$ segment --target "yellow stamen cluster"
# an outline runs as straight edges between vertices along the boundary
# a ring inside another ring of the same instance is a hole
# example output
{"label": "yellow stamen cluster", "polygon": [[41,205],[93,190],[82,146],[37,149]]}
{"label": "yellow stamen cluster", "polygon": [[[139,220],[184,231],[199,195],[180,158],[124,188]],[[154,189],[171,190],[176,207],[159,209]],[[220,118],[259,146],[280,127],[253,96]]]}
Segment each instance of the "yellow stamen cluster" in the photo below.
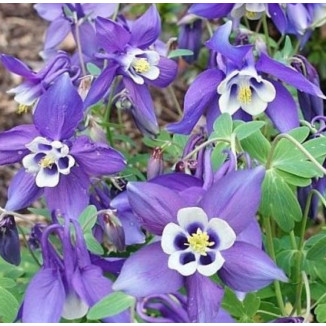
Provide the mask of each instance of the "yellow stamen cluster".
{"label": "yellow stamen cluster", "polygon": [[257,12],[250,11],[246,11],[246,12],[245,14],[248,19],[255,19],[257,16]]}
{"label": "yellow stamen cluster", "polygon": [[140,59],[135,59],[132,64],[134,68],[137,73],[144,73],[149,71],[150,69],[150,65],[146,58],[138,58]]}
{"label": "yellow stamen cluster", "polygon": [[43,157],[39,162],[39,165],[43,168],[52,168],[52,166],[54,163],[55,162],[52,157],[48,156]]}
{"label": "yellow stamen cluster", "polygon": [[199,228],[198,228],[196,233],[194,233],[186,239],[189,242],[184,244],[187,245],[194,251],[200,254],[201,255],[206,256],[207,254],[207,249],[215,244],[215,242],[211,241],[209,241],[209,236],[206,232],[202,232],[203,231]]}
{"label": "yellow stamen cluster", "polygon": [[17,113],[20,114],[28,113],[28,111],[30,107],[27,105],[21,104],[18,106]]}
{"label": "yellow stamen cluster", "polygon": [[249,85],[243,85],[245,86],[241,86],[237,97],[240,103],[245,104],[250,104],[252,100],[252,92]]}

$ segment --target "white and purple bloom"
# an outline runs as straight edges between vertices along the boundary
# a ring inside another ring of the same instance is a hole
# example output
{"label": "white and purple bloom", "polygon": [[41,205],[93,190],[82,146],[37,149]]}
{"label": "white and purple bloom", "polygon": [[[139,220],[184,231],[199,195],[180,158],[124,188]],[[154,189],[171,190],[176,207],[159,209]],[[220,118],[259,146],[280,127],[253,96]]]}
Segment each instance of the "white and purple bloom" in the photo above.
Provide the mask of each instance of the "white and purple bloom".
{"label": "white and purple bloom", "polygon": [[159,87],[166,87],[173,81],[176,76],[177,70],[177,64],[173,61],[162,56],[156,51],[150,48],[160,35],[161,27],[160,17],[155,6],[154,4],[143,15],[136,20],[128,24],[121,24],[117,22],[99,17],[95,21],[97,39],[99,46],[105,51],[96,56],[103,60],[107,60],[107,66],[98,77],[93,84],[85,100],[85,108],[89,107],[103,98],[107,93],[114,78],[118,75],[123,75],[123,83],[128,95],[127,95],[134,107],[138,112],[133,116],[146,120],[150,127],[146,126],[148,130],[158,131],[158,127],[153,105],[149,90],[147,85],[153,85]]}
{"label": "white and purple bloom", "polygon": [[71,64],[71,59],[68,54],[60,50],[53,58],[51,58],[39,72],[35,72],[28,67],[25,63],[9,55],[3,54],[0,56],[0,60],[7,70],[22,77],[24,79],[23,83],[16,87],[9,90],[8,93],[15,94],[15,100],[20,104],[28,106],[33,105],[38,98],[49,88],[58,77],[65,73],[68,73],[72,82],[76,81],[80,75],[80,68]]}
{"label": "white and purple bloom", "polygon": [[[91,260],[78,222],[74,219],[73,224],[76,236],[76,240],[72,241],[69,229],[69,221],[66,217],[65,226],[58,224],[54,224],[48,227],[43,233],[41,239],[41,243],[43,259],[43,265],[30,282],[26,291],[19,318],[25,323],[34,323],[38,322],[43,323],[56,323],[60,321],[61,317],[70,320],[79,319],[86,315],[90,307],[112,292],[112,282],[104,276],[101,268],[91,263]],[[57,251],[50,242],[48,238],[51,233],[56,234],[62,244],[63,252],[60,256]],[[105,322],[128,322],[130,319],[126,311],[121,314],[105,319]]]}
{"label": "white and purple bloom", "polygon": [[243,16],[250,20],[257,20],[261,18],[263,14],[265,14],[272,19],[275,25],[281,33],[284,33],[287,25],[286,17],[281,5],[274,3],[245,3],[243,4],[239,3],[235,4],[227,3],[224,4],[220,3],[198,3],[192,5],[189,10],[190,13],[203,17],[210,19],[227,17],[229,15],[232,19],[238,22]]}
{"label": "white and purple bloom", "polygon": [[214,291],[221,291],[206,275],[218,274],[224,284],[237,291],[246,292],[259,290],[275,280],[287,281],[286,276],[262,250],[261,232],[255,216],[260,203],[261,185],[266,171],[261,167],[250,170],[232,172],[223,177],[206,191],[202,188],[202,181],[194,177],[183,174],[172,174],[168,177],[160,176],[156,182],[143,182],[129,183],[127,187],[129,203],[145,229],[162,238],[146,246],[127,259],[118,278],[113,286],[113,290],[120,290],[137,297],[143,297],[160,294],[175,293],[184,285],[192,298],[188,303],[187,309],[190,315],[196,316],[190,320],[212,322],[217,315],[220,300]]}
{"label": "white and purple bloom", "polygon": [[245,118],[265,112],[276,127],[283,133],[299,126],[299,119],[297,106],[290,92],[284,87],[280,81],[285,82],[298,90],[322,98],[326,98],[320,88],[306,78],[298,71],[271,58],[266,54],[262,52],[256,63],[254,59],[252,45],[246,45],[234,46],[230,44],[229,37],[232,27],[230,21],[219,28],[207,43],[208,47],[224,57],[225,63],[223,67],[209,69],[201,73],[195,80],[188,90],[185,97],[183,119],[179,122],[169,125],[167,129],[172,132],[189,134],[203,113],[206,111],[208,132],[210,132],[217,116],[222,112],[227,112],[238,117]]}
{"label": "white and purple bloom", "polygon": [[97,49],[96,46],[95,30],[93,24],[94,19],[97,17],[110,17],[115,11],[117,4],[83,3],[82,4],[76,3],[60,3],[46,4],[39,3],[34,6],[35,9],[42,18],[50,22],[51,22],[46,33],[44,48],[44,55],[47,56],[52,53],[55,49],[65,38],[71,31],[76,40],[76,27],[79,28],[79,35],[83,54],[90,58]]}
{"label": "white and purple bloom", "polygon": [[9,199],[6,206],[8,210],[15,209],[20,209],[27,206],[33,201],[44,193],[48,206],[50,210],[60,209],[62,213],[69,213],[73,216],[78,216],[87,205],[89,200],[88,190],[91,177],[116,173],[124,169],[125,163],[123,156],[118,152],[103,143],[94,143],[86,136],[75,137],[75,130],[83,118],[83,102],[71,82],[68,74],[63,74],[54,83],[41,97],[36,107],[33,119],[35,124],[19,126],[0,134],[0,165],[9,164],[22,161],[24,167],[18,172],[12,181],[8,194]]}

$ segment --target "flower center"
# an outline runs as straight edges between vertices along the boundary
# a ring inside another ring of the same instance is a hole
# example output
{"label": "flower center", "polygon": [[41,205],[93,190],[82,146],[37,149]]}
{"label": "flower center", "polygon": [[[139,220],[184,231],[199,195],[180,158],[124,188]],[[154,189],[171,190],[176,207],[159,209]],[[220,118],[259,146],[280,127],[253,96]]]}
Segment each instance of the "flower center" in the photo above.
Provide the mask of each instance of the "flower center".
{"label": "flower center", "polygon": [[257,12],[249,11],[247,9],[245,14],[248,19],[253,19],[257,17]]}
{"label": "flower center", "polygon": [[249,85],[242,85],[244,86],[240,86],[240,87],[237,98],[238,98],[239,102],[243,104],[247,104],[251,103],[252,99],[252,92]]}
{"label": "flower center", "polygon": [[189,242],[184,244],[190,247],[193,251],[198,253],[201,255],[206,256],[207,254],[206,252],[208,248],[212,246],[216,243],[212,241],[209,241],[209,235],[205,232],[201,232],[203,231],[199,228],[198,228],[196,233],[194,233],[190,236],[188,236],[187,240]]}
{"label": "flower center", "polygon": [[149,71],[150,69],[150,65],[146,58],[137,58],[136,60],[135,58],[132,64],[134,68],[137,73],[145,73]]}
{"label": "flower center", "polygon": [[52,166],[55,162],[55,159],[52,159],[54,158],[48,155],[47,155],[41,159],[38,164],[39,164],[40,167],[45,168],[52,168]]}

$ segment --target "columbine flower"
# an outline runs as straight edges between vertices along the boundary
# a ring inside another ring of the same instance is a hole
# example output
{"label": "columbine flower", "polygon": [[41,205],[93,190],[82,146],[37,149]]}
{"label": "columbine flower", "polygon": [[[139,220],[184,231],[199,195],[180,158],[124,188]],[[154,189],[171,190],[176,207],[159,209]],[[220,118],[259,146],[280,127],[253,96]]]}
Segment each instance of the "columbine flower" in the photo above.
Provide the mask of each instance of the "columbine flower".
{"label": "columbine flower", "polygon": [[113,286],[113,290],[120,290],[137,297],[145,297],[151,295],[175,293],[184,285],[190,298],[186,309],[191,312],[192,320],[205,318],[203,311],[208,312],[206,322],[212,322],[212,315],[217,314],[219,301],[212,292],[218,291],[215,284],[204,275],[212,275],[216,272],[224,283],[236,291],[248,292],[257,290],[268,285],[275,279],[286,281],[286,276],[262,250],[261,232],[255,216],[260,203],[261,185],[265,173],[263,168],[259,167],[251,170],[231,172],[220,180],[206,191],[202,189],[202,182],[197,178],[183,174],[171,174],[169,178],[157,177],[162,181],[129,183],[127,187],[129,203],[145,229],[163,238],[146,246],[129,257],[126,261],[118,278]]}
{"label": "columbine flower", "polygon": [[44,193],[48,206],[51,210],[60,208],[62,213],[70,213],[76,217],[87,206],[89,199],[88,191],[91,176],[116,173],[124,169],[125,163],[121,154],[103,143],[92,143],[87,136],[74,137],[75,130],[83,117],[83,102],[73,86],[68,75],[64,74],[56,80],[46,93],[42,95],[38,103],[33,117],[34,125],[22,125],[0,134],[0,164],[9,164],[22,161],[24,168],[20,170],[14,178],[9,192],[8,209],[19,209],[25,207]]}
{"label": "columbine flower", "polygon": [[8,93],[15,94],[15,100],[23,106],[31,106],[53,83],[58,77],[67,72],[73,82],[77,80],[80,74],[80,69],[76,66],[72,65],[70,57],[64,51],[59,51],[54,57],[50,59],[42,69],[38,72],[33,71],[23,62],[9,55],[2,54],[0,58],[1,61],[7,70],[24,78],[23,84],[9,90]]}
{"label": "columbine flower", "polygon": [[[73,225],[76,233],[76,242],[71,240],[69,229],[69,219],[65,218],[65,227],[58,224],[54,224],[48,227],[43,233],[41,237],[41,242],[43,258],[43,265],[30,282],[26,291],[21,310],[21,318],[24,323],[34,323],[38,322],[42,323],[59,322],[62,317],[69,320],[79,319],[86,315],[90,307],[112,292],[110,280],[103,276],[102,269],[91,263],[90,257],[78,222],[74,221]],[[59,255],[47,238],[52,233],[56,234],[62,242],[63,254]],[[130,319],[126,311],[121,314],[105,319],[106,322],[128,322]]]}
{"label": "columbine flower", "polygon": [[158,52],[150,48],[158,38],[160,33],[161,27],[160,17],[154,4],[148,9],[146,13],[128,26],[123,25],[113,21],[98,17],[95,21],[98,44],[105,51],[96,56],[103,60],[108,60],[108,65],[94,82],[85,100],[85,109],[100,100],[105,96],[108,91],[115,76],[119,75],[123,75],[123,85],[133,106],[139,112],[133,116],[142,116],[142,120],[147,120],[150,125],[146,130],[153,130],[157,133],[158,127],[150,94],[148,89],[148,85],[153,85],[159,87],[166,87],[172,82],[176,75],[177,71],[177,64],[172,60],[160,56]]}
{"label": "columbine flower", "polygon": [[[306,78],[299,72],[294,69],[271,58],[266,53],[261,53],[257,63],[254,59],[252,45],[234,46],[230,44],[229,37],[232,27],[231,21],[227,23],[217,29],[211,40],[206,43],[208,47],[222,55],[226,64],[221,67],[204,71],[197,77],[188,90],[185,97],[183,118],[180,122],[168,125],[168,131],[189,134],[202,114],[206,111],[207,119],[207,128],[210,133],[216,118],[221,112],[226,112],[245,118],[265,112],[276,127],[282,132],[286,132],[300,125],[297,106],[290,92],[284,87],[280,81],[285,82],[302,92],[323,98],[325,97],[320,88]],[[268,75],[276,77],[279,81],[272,79]]]}
{"label": "columbine flower", "polygon": [[83,54],[91,54],[96,49],[95,38],[95,32],[92,23],[96,17],[110,17],[115,11],[117,4],[84,3],[80,4],[67,3],[65,4],[61,3],[45,4],[40,3],[33,6],[35,9],[42,18],[51,22],[51,23],[46,33],[44,48],[44,52],[45,56],[52,52],[65,38],[71,31],[76,39],[75,30],[77,23],[80,30],[80,39],[82,46]]}
{"label": "columbine flower", "polygon": [[287,25],[286,17],[281,5],[273,3],[266,4],[260,3],[230,4],[232,3],[224,4],[203,4],[199,3],[197,4],[193,4],[189,10],[190,13],[210,19],[218,18],[222,18],[228,15],[230,15],[233,20],[240,20],[243,16],[251,20],[256,20],[260,19],[265,12],[267,16],[271,18],[275,25],[281,33],[284,33]]}

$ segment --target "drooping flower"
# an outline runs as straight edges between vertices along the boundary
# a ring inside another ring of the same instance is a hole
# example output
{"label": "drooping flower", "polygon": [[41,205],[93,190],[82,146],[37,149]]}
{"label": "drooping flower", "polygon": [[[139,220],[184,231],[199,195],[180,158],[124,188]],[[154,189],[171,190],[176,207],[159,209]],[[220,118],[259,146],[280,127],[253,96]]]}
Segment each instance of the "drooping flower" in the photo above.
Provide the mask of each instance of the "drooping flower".
{"label": "drooping flower", "polygon": [[250,20],[257,20],[261,18],[263,14],[265,14],[272,19],[275,25],[281,33],[284,33],[287,25],[286,17],[281,5],[280,4],[270,3],[266,4],[260,3],[247,3],[243,4],[239,3],[235,4],[228,3],[226,4],[198,3],[192,5],[189,10],[190,13],[210,19],[227,17],[229,15],[238,25],[240,18],[245,17]]}
{"label": "drooping flower", "polygon": [[[215,308],[214,310],[219,312],[213,314],[215,316],[208,316],[204,314],[211,314],[211,311],[203,310],[199,319],[197,319],[197,313],[195,312],[195,319],[192,319],[194,316],[190,316],[187,310],[187,302],[192,298],[181,294],[177,293],[173,294],[154,295],[139,299],[136,306],[136,312],[143,321],[150,323],[178,323],[203,322],[210,320],[217,323],[233,323],[234,321],[232,317],[227,312],[221,308],[219,310]],[[223,295],[223,291],[221,289],[220,293],[210,293],[212,296],[217,294],[219,296]],[[157,315],[152,314],[153,311],[157,312]],[[204,296],[202,300],[206,300]],[[203,294],[207,296],[207,293]]]}
{"label": "drooping flower", "polygon": [[180,20],[178,24],[179,28],[178,45],[180,49],[188,49],[192,51],[194,55],[186,56],[185,55],[184,60],[190,64],[197,60],[202,43],[201,39],[202,31],[202,20],[198,19],[192,15],[187,15]]}
{"label": "drooping flower", "polygon": [[123,170],[125,162],[121,154],[103,143],[92,143],[87,136],[75,137],[75,130],[83,117],[83,103],[67,74],[63,74],[54,83],[45,94],[41,96],[34,113],[34,124],[19,126],[0,134],[0,165],[9,164],[22,161],[24,167],[17,173],[12,182],[9,193],[8,208],[20,209],[27,206],[44,192],[49,209],[60,209],[62,213],[70,212],[72,216],[78,216],[87,205],[89,200],[88,190],[90,183],[90,177],[106,174],[113,174]]}
{"label": "drooping flower", "polygon": [[[34,322],[40,322],[44,323],[51,322],[59,322],[61,317],[70,320],[82,318],[94,304],[112,292],[110,280],[103,276],[102,269],[91,263],[90,257],[78,222],[74,221],[73,225],[76,232],[76,243],[72,242],[69,230],[69,219],[66,218],[65,227],[58,224],[54,224],[50,226],[43,232],[41,240],[43,259],[43,265],[28,285],[25,295],[21,310],[21,317],[23,323]],[[48,239],[51,233],[55,233],[62,242],[63,252],[62,256],[60,256]],[[118,315],[106,319],[105,322],[128,322],[129,319],[127,311]]]}
{"label": "drooping flower", "polygon": [[[321,98],[325,98],[320,88],[306,78],[292,67],[286,65],[271,58],[262,51],[256,63],[254,59],[252,45],[232,46],[229,41],[229,36],[231,32],[231,22],[227,22],[217,30],[211,39],[207,42],[207,46],[222,55],[226,64],[222,67],[209,69],[201,73],[195,80],[186,93],[184,105],[184,115],[182,121],[168,125],[167,129],[172,132],[189,134],[205,110],[207,117],[207,128],[210,133],[216,118],[222,111],[238,115],[253,116],[265,112],[280,132],[286,132],[300,125],[297,106],[291,94],[277,79],[287,83],[302,92]],[[273,76],[273,79],[267,75]]]}
{"label": "drooping flower", "polygon": [[2,220],[0,220],[0,256],[6,261],[11,264],[19,265],[21,260],[20,251],[20,244],[19,237],[14,217],[12,216],[4,216]]}
{"label": "drooping flower", "polygon": [[80,75],[80,68],[71,64],[71,59],[68,54],[60,50],[53,58],[51,58],[39,72],[35,72],[28,67],[25,63],[9,55],[1,54],[0,60],[7,70],[24,78],[23,83],[16,87],[9,90],[8,93],[15,94],[15,100],[23,106],[32,106],[38,98],[49,88],[58,77],[65,73],[68,73],[72,82],[76,81]]}
{"label": "drooping flower", "polygon": [[[212,300],[216,300],[209,292],[217,285],[208,280],[207,275],[218,274],[222,281],[234,290],[244,292],[255,291],[266,286],[276,279],[286,281],[286,276],[261,249],[261,232],[255,217],[260,201],[261,184],[264,176],[264,169],[260,167],[251,170],[231,172],[205,191],[200,180],[185,174],[171,174],[169,179],[164,181],[129,183],[127,187],[129,203],[140,220],[143,227],[162,238],[144,247],[127,259],[118,278],[113,286],[114,290],[120,290],[137,297],[144,297],[152,295],[175,293],[185,284],[188,295],[192,296],[187,308],[188,312],[196,306],[198,310],[190,320],[199,320],[199,314],[207,309],[212,313],[206,315],[206,322],[212,322],[212,314],[217,314],[217,301],[211,308]],[[182,184],[180,184],[178,175],[182,175]],[[203,295],[207,300],[202,300]]]}
{"label": "drooping flower", "polygon": [[76,27],[78,24],[79,31],[79,35],[83,54],[92,57],[93,52],[97,50],[96,46],[95,33],[93,22],[96,17],[110,17],[116,9],[117,4],[84,3],[80,4],[67,3],[65,4],[61,3],[45,4],[40,3],[33,6],[38,14],[44,19],[51,22],[46,33],[44,48],[44,55],[47,56],[54,52],[56,47],[61,43],[71,31],[76,40]]}
{"label": "drooping flower", "polygon": [[148,9],[146,13],[130,24],[130,26],[106,19],[100,17],[96,19],[96,33],[99,46],[105,51],[96,56],[103,60],[107,60],[108,64],[93,84],[85,100],[85,108],[86,108],[102,99],[108,91],[115,76],[119,75],[123,75],[123,85],[127,92],[127,95],[133,105],[134,109],[138,111],[134,116],[147,120],[147,124],[152,125],[146,129],[151,129],[157,132],[158,128],[151,97],[148,89],[148,85],[153,85],[159,87],[166,87],[172,82],[176,75],[177,71],[177,66],[174,61],[161,56],[155,50],[150,48],[158,38],[160,33],[161,27],[160,17],[154,4]]}

